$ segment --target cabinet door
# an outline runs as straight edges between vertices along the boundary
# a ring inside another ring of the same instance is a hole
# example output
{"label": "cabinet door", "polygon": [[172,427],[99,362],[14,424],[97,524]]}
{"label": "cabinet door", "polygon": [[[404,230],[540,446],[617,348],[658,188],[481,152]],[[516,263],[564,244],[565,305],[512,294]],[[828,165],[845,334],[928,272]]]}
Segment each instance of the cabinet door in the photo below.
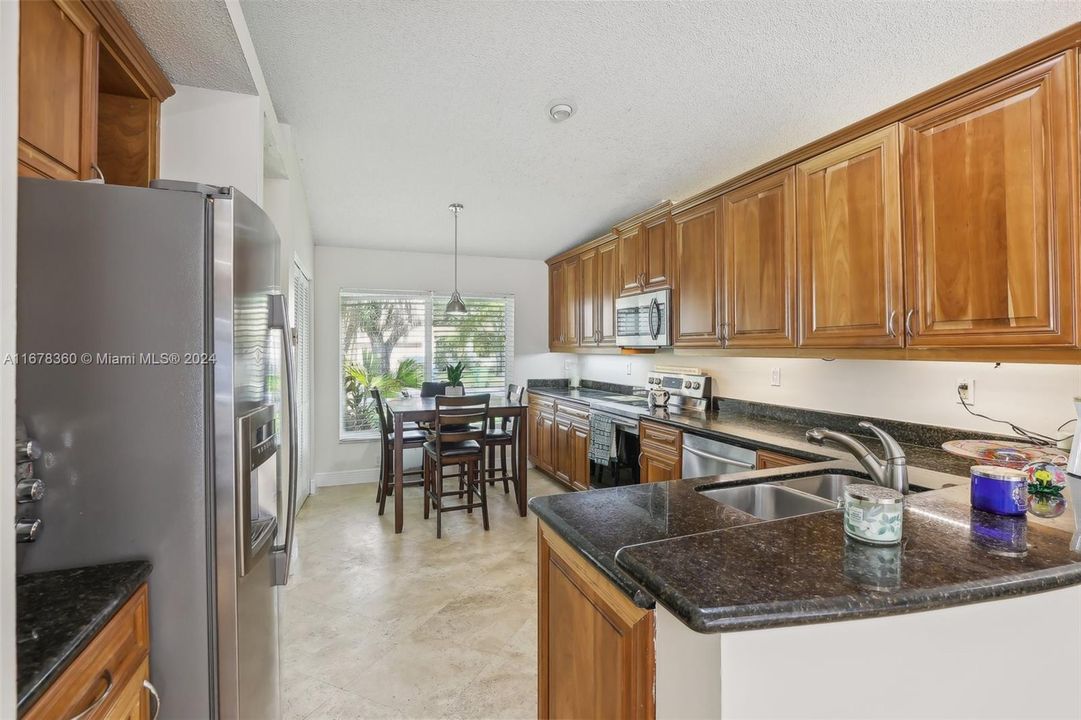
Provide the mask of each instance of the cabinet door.
{"label": "cabinet door", "polygon": [[641,292],[644,288],[644,282],[642,274],[642,259],[643,249],[641,225],[618,232],[618,248],[620,295],[631,295]]}
{"label": "cabinet door", "polygon": [[20,2],[19,92],[19,172],[23,175],[61,179],[85,179],[90,177],[97,137],[96,120],[99,26],[81,3],[64,0]]}
{"label": "cabinet door", "polygon": [[549,266],[549,347],[553,350],[563,346],[563,329],[565,292],[564,288],[565,268],[562,262]]}
{"label": "cabinet door", "polygon": [[565,268],[563,290],[563,304],[562,323],[563,331],[561,345],[566,348],[575,348],[580,344],[581,338],[580,312],[582,295],[581,290],[580,261],[578,257],[573,257],[562,262]]}
{"label": "cabinet door", "polygon": [[597,248],[598,266],[598,293],[596,297],[596,326],[599,345],[615,346],[616,324],[616,300],[620,293],[619,284],[619,257],[617,241],[612,241]]}
{"label": "cabinet door", "polygon": [[902,151],[905,197],[906,273],[909,293],[911,345],[928,347],[971,346],[1067,345],[1076,343],[1078,223],[1078,105],[1076,57],[1071,51],[927,111],[903,123]]}
{"label": "cabinet door", "polygon": [[647,445],[643,445],[640,460],[640,474],[642,483],[663,482],[681,478],[681,462],[679,456],[669,455]]}
{"label": "cabinet door", "polygon": [[570,446],[571,460],[569,477],[571,485],[575,488],[581,490],[586,490],[589,486],[589,425],[574,420],[570,425],[568,442]]}
{"label": "cabinet door", "polygon": [[112,720],[145,720],[151,716],[151,704],[147,689],[143,686],[144,681],[149,679],[148,660],[144,660],[142,664],[135,674],[131,676],[120,691],[115,702],[103,713],[102,717]]}
{"label": "cabinet door", "polygon": [[600,294],[600,264],[597,248],[583,252],[579,257],[580,277],[580,310],[579,317],[581,337],[581,344],[587,346],[599,344],[599,323],[598,318]]}
{"label": "cabinet door", "polygon": [[667,287],[671,285],[669,274],[671,239],[671,216],[667,213],[662,216],[645,222],[642,228],[641,257],[641,268],[643,284],[647,290]]}
{"label": "cabinet door", "polygon": [[797,210],[798,280],[800,291],[800,345],[812,347],[901,347],[905,341],[900,330],[903,310],[902,253],[900,229],[900,188],[897,126],[891,126],[830,151],[797,166]]}
{"label": "cabinet door", "polygon": [[724,260],[724,324],[722,332],[726,347],[795,346],[795,170],[789,168],[722,196],[722,256]]}
{"label": "cabinet door", "polygon": [[547,471],[552,471],[552,415],[550,410],[546,410],[531,404],[528,411],[530,427],[528,434],[529,452],[529,458],[537,467]]}
{"label": "cabinet door", "polygon": [[556,478],[570,485],[574,470],[573,445],[573,440],[571,432],[572,419],[557,412],[554,419],[553,436],[553,470]]}
{"label": "cabinet door", "polygon": [[673,346],[715,346],[720,344],[719,334],[720,228],[720,201],[716,200],[688,209],[674,217],[673,267]]}
{"label": "cabinet door", "polygon": [[623,718],[629,720],[646,720],[655,717],[654,691],[654,614],[635,607],[627,597],[548,528],[541,525],[538,541],[539,597],[539,630],[538,669],[539,681],[538,716],[542,718]]}

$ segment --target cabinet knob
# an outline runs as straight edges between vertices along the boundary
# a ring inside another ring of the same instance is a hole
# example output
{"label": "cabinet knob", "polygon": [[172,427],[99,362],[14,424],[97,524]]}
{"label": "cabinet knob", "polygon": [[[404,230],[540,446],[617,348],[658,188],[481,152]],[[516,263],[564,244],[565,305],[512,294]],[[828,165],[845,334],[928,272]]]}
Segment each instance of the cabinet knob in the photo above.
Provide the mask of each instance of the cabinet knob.
{"label": "cabinet knob", "polygon": [[16,499],[18,503],[25,503],[36,502],[42,499],[44,495],[45,489],[44,483],[40,479],[32,478],[20,480],[16,485]]}
{"label": "cabinet knob", "polygon": [[35,541],[43,523],[40,519],[30,518],[25,519],[20,519],[16,521],[15,526],[16,542],[21,543],[29,543]]}

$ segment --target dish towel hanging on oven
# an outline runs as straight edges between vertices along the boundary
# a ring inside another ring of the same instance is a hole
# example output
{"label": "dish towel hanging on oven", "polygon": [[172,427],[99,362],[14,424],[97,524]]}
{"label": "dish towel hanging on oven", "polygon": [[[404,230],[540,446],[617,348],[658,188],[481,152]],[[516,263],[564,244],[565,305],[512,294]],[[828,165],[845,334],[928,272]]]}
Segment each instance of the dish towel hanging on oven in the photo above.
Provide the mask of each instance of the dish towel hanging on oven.
{"label": "dish towel hanging on oven", "polygon": [[615,457],[614,429],[611,417],[595,410],[591,413],[590,422],[590,445],[589,456],[590,460],[602,466],[608,466],[610,458]]}

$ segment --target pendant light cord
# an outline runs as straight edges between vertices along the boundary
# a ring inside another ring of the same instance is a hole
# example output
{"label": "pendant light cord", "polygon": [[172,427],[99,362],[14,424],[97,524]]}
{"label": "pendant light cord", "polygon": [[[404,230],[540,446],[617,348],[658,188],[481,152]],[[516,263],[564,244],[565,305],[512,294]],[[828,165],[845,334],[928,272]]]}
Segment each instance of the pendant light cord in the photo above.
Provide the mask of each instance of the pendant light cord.
{"label": "pendant light cord", "polygon": [[456,294],[458,292],[457,281],[457,260],[458,238],[458,221],[459,209],[454,209],[454,229],[455,227],[454,236],[454,290]]}

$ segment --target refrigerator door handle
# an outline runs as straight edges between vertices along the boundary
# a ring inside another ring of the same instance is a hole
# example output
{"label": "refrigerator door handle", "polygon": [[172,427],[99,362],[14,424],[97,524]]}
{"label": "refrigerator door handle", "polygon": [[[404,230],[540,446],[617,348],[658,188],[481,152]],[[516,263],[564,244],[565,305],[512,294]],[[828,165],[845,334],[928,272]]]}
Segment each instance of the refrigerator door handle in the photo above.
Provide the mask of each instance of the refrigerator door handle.
{"label": "refrigerator door handle", "polygon": [[273,565],[275,585],[284,585],[288,583],[290,561],[294,537],[298,475],[298,438],[294,359],[288,320],[289,316],[284,295],[280,293],[273,293],[269,295],[270,301],[270,328],[281,330],[285,368],[286,405],[288,412],[289,440],[288,496],[284,543],[273,548],[271,554]]}

